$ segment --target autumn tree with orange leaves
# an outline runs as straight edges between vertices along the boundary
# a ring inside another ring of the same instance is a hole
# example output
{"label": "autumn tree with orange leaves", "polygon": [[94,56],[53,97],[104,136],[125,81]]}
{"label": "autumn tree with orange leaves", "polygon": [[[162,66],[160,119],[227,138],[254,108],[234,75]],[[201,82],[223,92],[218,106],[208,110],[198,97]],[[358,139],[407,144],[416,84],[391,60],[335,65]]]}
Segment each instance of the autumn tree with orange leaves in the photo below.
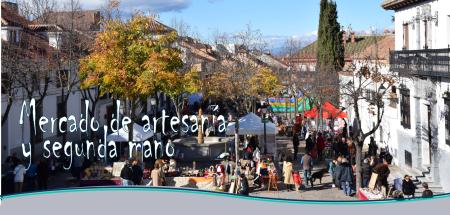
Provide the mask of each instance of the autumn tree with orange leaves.
{"label": "autumn tree with orange leaves", "polygon": [[[176,32],[172,31],[167,32],[162,25],[158,25],[157,21],[152,17],[145,16],[141,14],[135,14],[132,18],[127,21],[116,19],[107,21],[102,32],[98,34],[92,52],[87,56],[80,60],[80,68],[79,75],[81,82],[81,88],[87,88],[93,86],[99,86],[99,92],[101,96],[108,92],[115,99],[119,99],[125,102],[125,113],[134,120],[136,120],[136,110],[145,103],[146,99],[157,92],[168,92],[172,95],[179,93],[185,90],[181,89],[172,90],[177,87],[180,80],[180,74],[177,73],[183,64],[180,58],[180,51],[172,46],[177,37]],[[130,137],[133,135],[129,132]]]}

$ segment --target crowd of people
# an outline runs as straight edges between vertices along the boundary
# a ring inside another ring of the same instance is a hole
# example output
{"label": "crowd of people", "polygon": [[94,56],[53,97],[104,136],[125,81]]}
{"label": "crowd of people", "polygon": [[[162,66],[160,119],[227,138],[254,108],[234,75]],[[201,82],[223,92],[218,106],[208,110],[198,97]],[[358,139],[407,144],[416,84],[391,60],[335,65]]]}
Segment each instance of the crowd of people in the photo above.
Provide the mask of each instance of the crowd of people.
{"label": "crowd of people", "polygon": [[[405,175],[403,180],[390,186],[388,179],[390,172],[389,166],[393,157],[383,148],[378,147],[372,136],[368,146],[368,151],[363,153],[363,159],[361,163],[361,172],[356,172],[356,146],[351,133],[347,131],[347,124],[339,132],[329,131],[315,131],[308,126],[306,120],[300,117],[295,123],[292,130],[293,154],[286,154],[276,158],[272,155],[262,154],[265,149],[261,149],[256,136],[248,136],[245,140],[245,146],[240,160],[236,164],[234,155],[230,154],[222,158],[220,162],[207,168],[202,174],[214,178],[214,185],[223,189],[234,182],[236,186],[236,193],[246,195],[250,193],[251,187],[258,188],[270,188],[273,182],[277,183],[279,176],[287,191],[298,190],[303,186],[313,188],[315,177],[321,180],[323,173],[314,172],[315,166],[326,165],[326,170],[332,177],[332,187],[339,189],[347,196],[353,196],[356,192],[356,174],[361,174],[362,188],[374,187],[381,190],[386,196],[390,195],[397,198],[414,198],[417,188],[411,176]],[[47,189],[48,180],[50,173],[54,168],[50,161],[42,160],[32,163],[27,171],[22,161],[15,154],[7,158],[5,163],[7,167],[8,179],[6,183],[10,182],[16,193],[24,190]],[[128,159],[121,170],[120,177],[124,186],[140,185],[163,186],[167,184],[166,175],[178,171],[175,159],[156,159],[150,168],[144,168],[142,162],[136,159]],[[423,183],[423,197],[432,197],[433,193],[428,187],[428,183]],[[305,140],[305,152],[299,157],[300,140]],[[86,166],[83,162],[79,169],[73,168],[74,173],[79,179],[82,166]],[[293,166],[298,161],[301,169],[297,170]],[[376,173],[375,185],[371,180]],[[280,160],[283,164],[281,168],[277,167]],[[393,195],[395,190],[400,191]]]}
{"label": "crowd of people", "polygon": [[[356,194],[356,174],[361,174],[362,184],[361,188],[368,188],[371,179],[375,172],[376,178],[372,183],[374,183],[372,188],[380,190],[386,196],[392,195],[393,191],[397,190],[401,192],[402,196],[406,198],[411,198],[415,197],[417,187],[410,175],[405,175],[398,186],[388,183],[388,178],[391,172],[389,167],[393,158],[387,150],[383,148],[379,148],[372,136],[368,145],[368,150],[362,153],[361,172],[356,172],[356,147],[351,130],[348,133],[346,122],[344,127],[337,132],[331,131],[318,132],[308,129],[307,120],[303,119],[296,122],[294,126],[292,141],[294,162],[297,160],[299,149],[300,139],[305,139],[305,152],[300,161],[300,166],[303,172],[303,179],[301,180],[305,186],[313,186],[313,173],[314,165],[326,164],[328,171],[332,178],[332,187],[340,189],[347,196],[352,196]],[[292,181],[285,179],[290,179],[292,175],[295,171],[290,168],[284,168],[284,170],[292,172],[291,174],[284,173],[284,183],[288,186]],[[428,187],[428,183],[423,183],[422,186],[424,188],[423,197],[429,197],[434,195]],[[287,167],[292,166],[287,161]]]}
{"label": "crowd of people", "polygon": [[44,159],[39,160],[36,162],[32,162],[27,170],[25,166],[26,164],[23,160],[19,159],[16,153],[11,154],[13,155],[7,157],[4,164],[3,168],[5,173],[2,180],[2,193],[19,193],[25,191],[46,190],[48,187],[48,183],[49,175],[52,170],[51,165]]}

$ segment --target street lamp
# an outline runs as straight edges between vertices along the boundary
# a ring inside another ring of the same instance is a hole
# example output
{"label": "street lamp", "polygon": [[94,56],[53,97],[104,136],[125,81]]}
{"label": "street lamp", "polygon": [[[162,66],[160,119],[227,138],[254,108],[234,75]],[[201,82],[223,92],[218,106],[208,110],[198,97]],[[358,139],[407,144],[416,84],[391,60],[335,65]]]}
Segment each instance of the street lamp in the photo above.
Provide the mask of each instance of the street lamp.
{"label": "street lamp", "polygon": [[266,127],[266,123],[267,121],[266,116],[267,112],[267,108],[266,104],[264,104],[261,109],[262,116],[262,120],[264,127],[264,154],[266,154],[267,148]]}
{"label": "street lamp", "polygon": [[156,105],[156,98],[151,98],[150,101],[152,111],[154,115],[156,115],[156,111],[154,109]]}

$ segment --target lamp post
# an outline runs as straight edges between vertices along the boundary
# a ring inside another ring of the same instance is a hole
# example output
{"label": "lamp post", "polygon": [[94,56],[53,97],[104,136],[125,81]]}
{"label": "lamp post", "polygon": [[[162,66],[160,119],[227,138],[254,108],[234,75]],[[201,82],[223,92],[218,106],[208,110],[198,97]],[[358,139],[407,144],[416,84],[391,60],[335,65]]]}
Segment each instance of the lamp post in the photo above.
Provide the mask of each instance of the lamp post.
{"label": "lamp post", "polygon": [[156,104],[156,99],[155,98],[151,98],[150,100],[151,106],[152,111],[155,116],[156,112],[154,108],[155,108]]}
{"label": "lamp post", "polygon": [[263,103],[263,105],[261,109],[262,115],[262,120],[264,127],[264,154],[266,154],[267,150],[267,141],[266,128],[266,124],[267,120],[266,117],[267,111],[267,107],[265,103]]}

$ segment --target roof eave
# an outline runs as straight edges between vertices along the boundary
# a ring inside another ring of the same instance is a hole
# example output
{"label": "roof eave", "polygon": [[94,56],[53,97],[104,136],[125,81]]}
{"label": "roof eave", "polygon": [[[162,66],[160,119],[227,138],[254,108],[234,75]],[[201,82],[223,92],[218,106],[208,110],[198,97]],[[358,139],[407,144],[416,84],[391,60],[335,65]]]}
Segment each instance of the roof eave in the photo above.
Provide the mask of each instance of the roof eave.
{"label": "roof eave", "polygon": [[389,1],[384,1],[381,5],[382,8],[386,10],[396,10],[412,5],[424,1],[422,0],[387,0]]}

